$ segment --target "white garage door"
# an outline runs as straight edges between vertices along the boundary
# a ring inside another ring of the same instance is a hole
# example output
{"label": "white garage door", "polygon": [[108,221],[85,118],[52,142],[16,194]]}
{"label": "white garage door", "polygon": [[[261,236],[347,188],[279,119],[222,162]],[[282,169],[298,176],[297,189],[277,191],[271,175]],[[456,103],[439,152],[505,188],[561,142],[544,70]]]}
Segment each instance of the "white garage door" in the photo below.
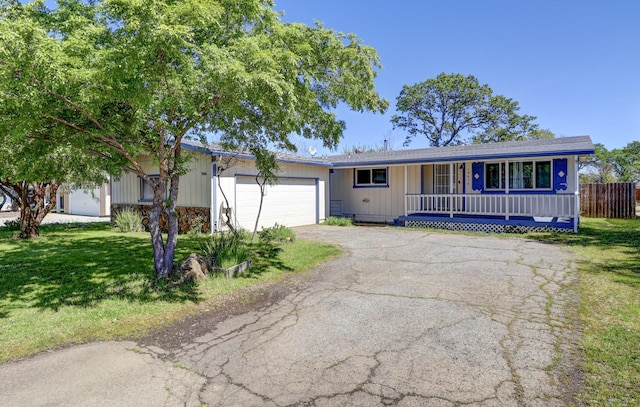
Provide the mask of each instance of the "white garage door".
{"label": "white garage door", "polygon": [[[270,227],[275,225],[296,226],[313,224],[317,223],[317,207],[318,203],[317,196],[316,180],[303,178],[281,178],[277,184],[272,186],[267,185],[258,230],[262,227]],[[254,225],[258,210],[260,199],[260,190],[253,177],[247,177],[237,176],[236,181],[236,218],[239,226],[247,230],[253,230]]]}
{"label": "white garage door", "polygon": [[69,193],[69,208],[66,208],[66,212],[70,214],[90,216],[100,216],[100,189],[98,187],[92,191],[74,190]]}

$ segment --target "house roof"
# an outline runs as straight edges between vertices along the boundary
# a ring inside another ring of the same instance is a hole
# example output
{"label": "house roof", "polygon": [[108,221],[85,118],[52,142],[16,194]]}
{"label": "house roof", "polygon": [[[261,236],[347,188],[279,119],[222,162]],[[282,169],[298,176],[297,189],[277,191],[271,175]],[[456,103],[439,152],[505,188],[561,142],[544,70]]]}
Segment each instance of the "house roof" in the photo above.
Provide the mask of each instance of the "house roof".
{"label": "house roof", "polygon": [[[196,151],[214,156],[225,157],[229,157],[233,156],[242,159],[253,159],[255,158],[251,153],[244,151],[239,151],[231,152],[225,149],[220,145],[216,143],[212,143],[205,147],[201,142],[191,141],[182,141],[182,147],[188,150]],[[276,157],[279,162],[311,165],[328,167],[332,166],[331,162],[324,158],[307,157],[280,152],[276,152]]]}
{"label": "house roof", "polygon": [[[430,148],[383,151],[323,157],[307,157],[277,152],[276,157],[281,162],[330,167],[352,167],[382,165],[395,165],[419,163],[482,160],[568,155],[577,155],[582,156],[594,153],[594,146],[589,136],[576,136],[559,138],[480,144],[476,144]],[[201,142],[183,141],[183,148],[189,150],[222,157],[234,156],[245,159],[255,159],[249,152],[232,152],[226,151],[218,144],[211,144],[205,147]]]}
{"label": "house roof", "polygon": [[379,165],[410,164],[415,163],[502,159],[565,155],[586,155],[594,153],[594,146],[589,136],[570,137],[481,144],[476,144],[430,148],[373,152],[334,156],[327,157],[334,167],[349,167]]}

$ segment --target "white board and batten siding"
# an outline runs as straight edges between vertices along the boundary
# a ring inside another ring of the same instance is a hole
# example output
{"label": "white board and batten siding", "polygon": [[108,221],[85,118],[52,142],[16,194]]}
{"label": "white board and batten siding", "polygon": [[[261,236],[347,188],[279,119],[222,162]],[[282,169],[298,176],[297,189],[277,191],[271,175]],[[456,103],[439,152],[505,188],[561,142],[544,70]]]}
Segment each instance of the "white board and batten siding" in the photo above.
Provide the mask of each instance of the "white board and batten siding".
{"label": "white board and batten siding", "polygon": [[[404,214],[405,178],[405,166],[388,166],[388,187],[354,187],[354,168],[335,169],[331,176],[331,201],[332,215],[351,217],[358,221],[371,222],[391,222],[398,216]],[[413,165],[407,167],[408,178],[407,193],[420,193],[421,167]],[[336,212],[341,208],[341,213]],[[384,166],[375,166],[379,168]]]}
{"label": "white board and batten siding", "polygon": [[[187,164],[188,170],[186,174],[180,177],[179,192],[177,206],[199,207],[209,207],[211,191],[211,184],[212,168],[211,157],[207,155],[194,153],[193,159]],[[146,203],[141,201],[141,180],[136,174],[127,172],[122,174],[119,178],[112,180],[111,200],[114,204],[135,205]],[[154,164],[152,158],[149,157],[140,161],[146,174],[154,175],[159,173],[157,164]]]}
{"label": "white board and batten siding", "polygon": [[[235,225],[248,230],[253,230],[259,204],[260,192],[255,180],[256,169],[252,160],[238,160],[223,171],[214,175],[225,162],[213,162],[210,155],[194,153],[194,159],[187,164],[188,170],[180,179],[178,206],[211,208],[212,219],[216,229],[224,229],[221,214],[227,206],[226,197]],[[287,163],[280,163],[280,178],[275,186],[267,186],[267,194],[264,200],[259,226],[271,227],[276,223],[287,226],[298,226],[319,223],[326,219],[329,202],[329,170],[327,166]],[[126,205],[152,204],[141,200],[141,179],[134,173],[123,173],[120,177],[112,181],[111,200],[114,204]],[[150,157],[142,161],[143,168],[148,175],[158,174],[158,167]]]}

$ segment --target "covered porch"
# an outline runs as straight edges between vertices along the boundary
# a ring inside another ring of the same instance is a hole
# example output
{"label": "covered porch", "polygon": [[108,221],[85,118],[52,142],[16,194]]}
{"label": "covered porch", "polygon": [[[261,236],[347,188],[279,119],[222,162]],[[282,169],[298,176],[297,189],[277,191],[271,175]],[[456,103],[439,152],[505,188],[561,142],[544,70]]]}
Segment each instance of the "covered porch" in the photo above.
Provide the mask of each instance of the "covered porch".
{"label": "covered porch", "polygon": [[356,154],[334,157],[331,172],[331,214],[348,217],[363,222],[384,222],[407,226],[445,228],[449,229],[498,232],[507,231],[522,232],[532,230],[570,232],[578,232],[580,195],[578,171],[579,163],[595,150],[589,136],[465,145],[423,149]]}
{"label": "covered porch", "polygon": [[433,227],[457,230],[497,232],[548,231],[577,232],[579,207],[577,195],[573,194],[463,194],[453,193],[451,194],[405,194],[405,215],[397,218],[395,223],[416,227]]}

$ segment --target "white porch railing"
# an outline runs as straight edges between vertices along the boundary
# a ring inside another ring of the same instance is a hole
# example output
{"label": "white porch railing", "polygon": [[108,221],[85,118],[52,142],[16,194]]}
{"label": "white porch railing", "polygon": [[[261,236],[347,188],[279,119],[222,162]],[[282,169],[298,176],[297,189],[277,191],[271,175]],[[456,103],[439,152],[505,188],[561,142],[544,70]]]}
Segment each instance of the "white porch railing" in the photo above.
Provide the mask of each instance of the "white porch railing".
{"label": "white porch railing", "polygon": [[558,217],[573,218],[575,214],[575,195],[571,194],[406,194],[406,214],[420,213],[431,214],[449,214],[451,218],[455,215],[479,215],[502,216],[507,219],[511,216],[550,217]]}

